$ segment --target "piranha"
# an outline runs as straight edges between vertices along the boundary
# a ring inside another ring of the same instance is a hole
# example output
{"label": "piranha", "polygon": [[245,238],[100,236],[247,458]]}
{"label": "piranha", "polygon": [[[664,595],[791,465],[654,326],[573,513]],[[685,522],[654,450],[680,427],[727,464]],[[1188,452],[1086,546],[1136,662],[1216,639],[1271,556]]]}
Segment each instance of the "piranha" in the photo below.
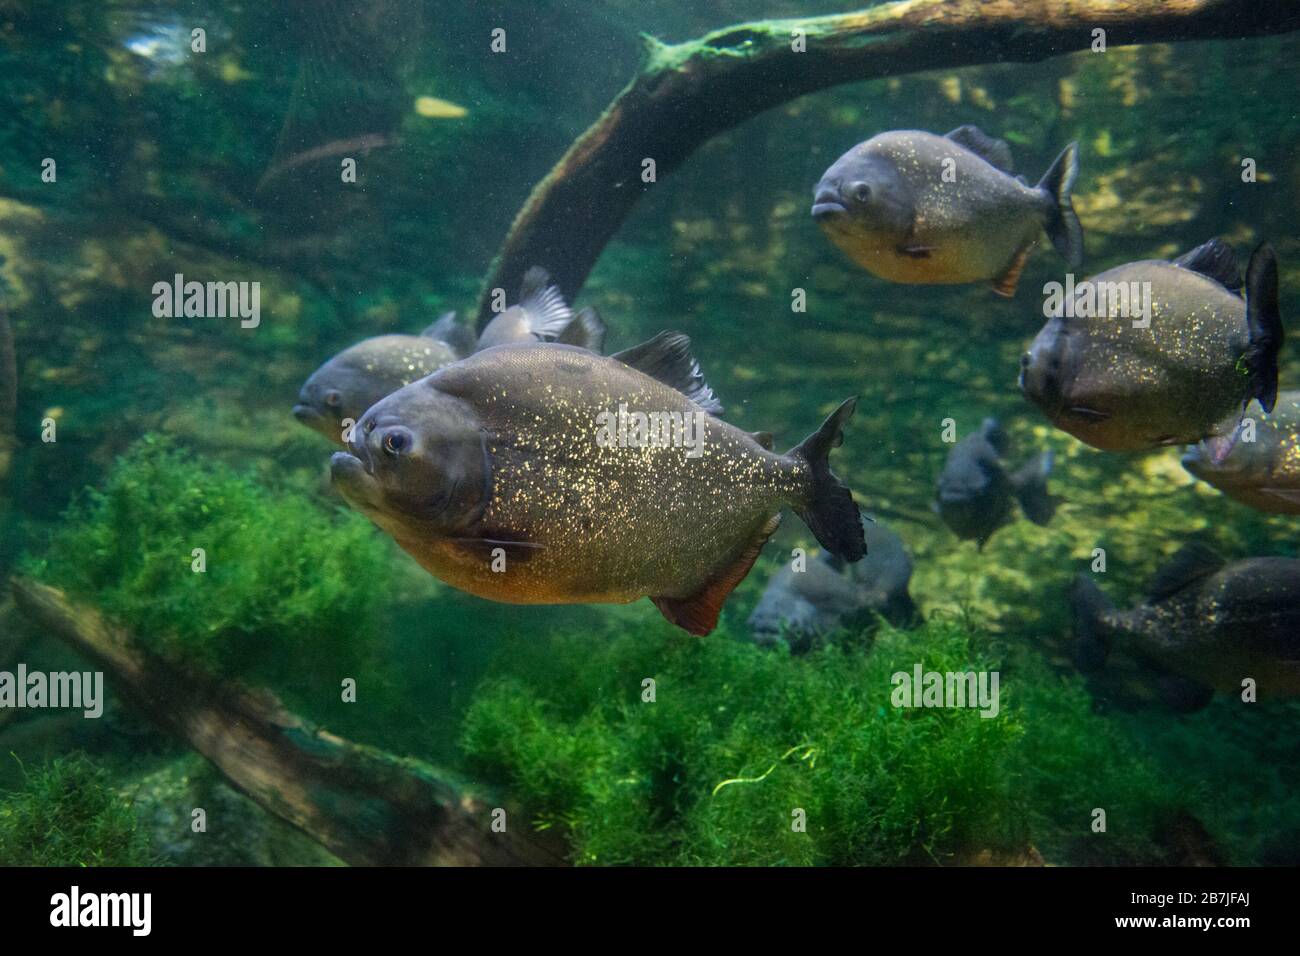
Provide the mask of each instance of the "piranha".
{"label": "piranha", "polygon": [[1300,696],[1300,559],[1261,557],[1227,563],[1204,544],[1194,542],[1184,546],[1155,576],[1145,601],[1127,612],[1116,609],[1087,574],[1079,574],[1072,591],[1078,659],[1089,668],[1101,667],[1113,647],[1123,647],[1135,657],[1214,690],[1240,694],[1245,678],[1254,678],[1261,699]]}
{"label": "piranha", "polygon": [[1188,448],[1182,459],[1183,466],[1188,472],[1233,498],[1259,511],[1274,513],[1300,514],[1300,391],[1279,392],[1272,414],[1266,413],[1256,401],[1247,407],[1243,424],[1253,423],[1253,433],[1247,435],[1243,426],[1243,436],[1219,462],[1215,463],[1216,445],[1212,442],[1202,442]]}
{"label": "piranha", "polygon": [[806,652],[819,637],[877,613],[890,623],[901,626],[915,621],[919,612],[908,591],[912,562],[900,538],[882,525],[868,521],[863,524],[868,556],[851,566],[825,551],[818,551],[800,572],[789,562],[773,575],[747,622],[755,643],[774,644],[784,636],[794,654]]}
{"label": "piranha", "polygon": [[309,377],[301,390],[293,413],[298,420],[342,445],[346,444],[345,432],[371,405],[392,392],[478,350],[511,341],[556,340],[600,352],[606,328],[597,311],[587,308],[574,315],[545,270],[535,266],[524,276],[519,303],[504,310],[487,325],[477,343],[470,329],[457,321],[455,312],[448,312],[420,335],[384,335],[363,340],[330,359]]}
{"label": "piranha", "polygon": [[1035,456],[1009,474],[1002,462],[1009,451],[1009,439],[996,418],[985,418],[979,430],[963,438],[952,447],[937,482],[935,509],[948,527],[962,540],[975,540],[980,550],[995,531],[1013,520],[1013,501],[1018,500],[1025,516],[1038,525],[1047,525],[1054,514],[1057,502],[1049,493],[1047,483],[1052,470],[1054,457],[1050,450]]}
{"label": "piranha", "polygon": [[1010,147],[967,124],[943,136],[912,130],[883,132],[853,147],[828,168],[815,188],[812,215],[831,241],[853,261],[881,279],[909,284],[945,284],[990,281],[998,295],[1013,296],[1029,253],[1043,230],[1071,268],[1082,262],[1083,232],[1070,200],[1079,167],[1077,143],[1068,144],[1036,186],[1013,174]]}
{"label": "piranha", "polygon": [[[389,534],[428,571],[451,586],[490,600],[522,604],[626,603],[648,595],[669,621],[695,635],[709,634],[729,593],[746,576],[787,506],[798,513],[825,549],[845,561],[858,561],[867,549],[852,492],[829,470],[828,453],[842,442],[842,429],[854,411],[855,399],[847,400],[808,438],[785,455],[773,454],[771,436],[742,431],[716,417],[722,411],[681,334],[663,333],[646,343],[610,357],[558,343],[509,344],[487,349],[390,394],[364,414],[347,449],[331,457],[333,481],[349,503]],[[609,428],[610,417],[627,415],[640,423],[634,428]]]}
{"label": "piranha", "polygon": [[1095,448],[1122,452],[1210,440],[1213,460],[1222,461],[1236,441],[1238,424],[1250,399],[1258,399],[1265,412],[1273,409],[1277,391],[1277,364],[1284,333],[1278,305],[1278,267],[1272,247],[1262,243],[1248,263],[1244,302],[1235,290],[1241,285],[1232,250],[1215,239],[1172,261],[1148,260],[1121,265],[1081,284],[1037,335],[1021,362],[1020,389],[1056,426]]}

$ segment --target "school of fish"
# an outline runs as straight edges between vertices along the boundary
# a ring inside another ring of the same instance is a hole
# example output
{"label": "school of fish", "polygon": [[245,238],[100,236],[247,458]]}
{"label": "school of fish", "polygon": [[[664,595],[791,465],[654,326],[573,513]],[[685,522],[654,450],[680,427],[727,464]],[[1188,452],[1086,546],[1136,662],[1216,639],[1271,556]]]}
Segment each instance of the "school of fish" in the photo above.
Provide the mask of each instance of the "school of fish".
{"label": "school of fish", "polygon": [[[357,343],[327,361],[303,385],[293,414],[338,445],[330,470],[339,492],[438,579],[484,599],[517,604],[624,603],[648,597],[669,621],[697,636],[714,630],[727,597],[750,572],[787,509],[801,518],[822,550],[781,562],[748,622],[754,640],[802,651],[875,617],[902,626],[920,615],[907,590],[913,564],[899,535],[873,522],[830,466],[856,404],[848,397],[800,442],[778,454],[773,436],[728,425],[685,335],[670,330],[626,351],[603,357],[604,321],[592,309],[572,310],[542,267],[529,270],[515,304],[500,308],[477,336],[450,312],[419,335],[383,335]],[[1054,427],[1101,451],[1132,452],[1183,444],[1186,470],[1244,505],[1267,512],[1300,514],[1300,390],[1279,392],[1278,361],[1284,340],[1275,252],[1265,241],[1252,250],[1243,275],[1228,244],[1214,238],[1176,258],[1121,264],[1083,280],[1071,274],[1043,302],[1044,325],[1007,376]],[[1013,298],[1029,255],[1044,233],[1069,270],[1084,261],[1084,236],[1070,196],[1080,171],[1078,144],[1067,144],[1035,185],[1015,173],[1010,146],[970,125],[943,135],[914,130],[883,131],[849,149],[825,170],[813,189],[812,218],[836,249],[878,280],[907,284],[989,283],[997,295]],[[1144,602],[1128,612],[1115,609],[1090,574],[1081,574],[1072,591],[1079,667],[1094,672],[1119,647],[1162,675],[1195,707],[1250,678],[1265,696],[1300,696],[1300,561],[1257,556],[1230,563],[1193,541],[1159,573]],[[980,547],[1018,514],[1046,526],[1060,503],[1047,490],[1055,456],[1042,450],[1009,465],[1010,441],[1000,422],[991,417],[951,445],[935,486],[934,511],[955,537]]]}

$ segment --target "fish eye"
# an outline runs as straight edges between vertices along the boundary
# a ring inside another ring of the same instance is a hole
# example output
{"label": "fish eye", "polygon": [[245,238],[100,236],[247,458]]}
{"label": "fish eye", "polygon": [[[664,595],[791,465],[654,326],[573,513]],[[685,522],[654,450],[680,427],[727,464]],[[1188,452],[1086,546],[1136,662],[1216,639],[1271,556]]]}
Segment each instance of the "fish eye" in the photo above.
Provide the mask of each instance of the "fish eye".
{"label": "fish eye", "polygon": [[865,182],[859,182],[854,184],[850,188],[850,193],[852,198],[859,203],[865,203],[871,198],[871,188]]}
{"label": "fish eye", "polygon": [[325,393],[324,398],[325,404],[333,408],[339,407],[341,403],[341,394],[336,390],[331,390]]}
{"label": "fish eye", "polygon": [[394,456],[401,455],[409,449],[411,443],[410,434],[403,429],[394,429],[387,432],[383,438],[382,443],[385,453]]}

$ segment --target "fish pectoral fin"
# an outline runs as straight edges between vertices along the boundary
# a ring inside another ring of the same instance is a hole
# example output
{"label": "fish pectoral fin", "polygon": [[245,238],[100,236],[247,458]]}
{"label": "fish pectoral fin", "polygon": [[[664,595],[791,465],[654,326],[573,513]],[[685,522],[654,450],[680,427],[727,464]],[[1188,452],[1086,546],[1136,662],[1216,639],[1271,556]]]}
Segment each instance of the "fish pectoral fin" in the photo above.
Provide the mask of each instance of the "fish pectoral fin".
{"label": "fish pectoral fin", "polygon": [[701,590],[689,598],[681,599],[651,596],[651,600],[669,622],[696,636],[706,636],[715,628],[723,603],[741,581],[747,576],[763,547],[780,524],[781,517],[778,513],[766,522],[752,541],[739,553],[734,561],[704,585]]}
{"label": "fish pectoral fin", "polygon": [[1008,298],[1014,296],[1023,270],[1034,242],[1030,242],[1021,247],[1013,257],[1010,263],[1004,272],[993,280],[993,290],[996,294]]}
{"label": "fish pectoral fin", "polygon": [[1074,416],[1088,421],[1097,422],[1105,421],[1112,416],[1108,413],[1103,412],[1083,406],[1072,406],[1067,409],[1068,413]]}
{"label": "fish pectoral fin", "polygon": [[497,557],[496,552],[499,548],[506,555],[508,560],[521,563],[529,560],[539,551],[544,550],[546,546],[540,543],[527,540],[521,535],[517,535],[512,532],[495,529],[481,536],[465,537],[453,537],[444,539],[458,550],[486,563]]}
{"label": "fish pectoral fin", "polygon": [[927,259],[931,257],[931,252],[937,247],[915,244],[901,244],[895,248],[899,255],[915,259]]}

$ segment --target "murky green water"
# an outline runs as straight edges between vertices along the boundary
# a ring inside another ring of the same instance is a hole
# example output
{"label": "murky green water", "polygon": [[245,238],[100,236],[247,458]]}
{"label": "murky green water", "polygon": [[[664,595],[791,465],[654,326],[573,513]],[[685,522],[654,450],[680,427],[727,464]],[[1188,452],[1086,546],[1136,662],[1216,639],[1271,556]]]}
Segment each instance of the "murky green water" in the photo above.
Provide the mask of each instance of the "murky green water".
{"label": "murky green water", "polygon": [[[1189,536],[1205,535],[1225,557],[1297,556],[1294,517],[1251,511],[1185,473],[1176,448],[1133,454],[1097,452],[1053,427],[1017,390],[1018,359],[1043,322],[1041,289],[1066,268],[1040,241],[1011,300],[981,285],[892,285],[849,263],[809,217],[813,185],[841,152],[883,130],[977,127],[1010,143],[1018,170],[1034,183],[1068,141],[1082,147],[1075,201],[1086,239],[1085,275],[1131,260],[1173,257],[1217,235],[1243,258],[1265,238],[1278,250],[1282,317],[1300,312],[1300,115],[1294,106],[1296,35],[1088,50],[1033,63],[926,69],[794,98],[714,137],[644,192],[573,302],[600,309],[613,353],[668,329],[684,332],[730,423],[793,447],[848,395],[861,400],[832,464],[865,509],[901,536],[915,564],[910,590],[929,623],[909,632],[856,624],[808,656],[751,644],[746,621],[770,576],[813,536],[790,514],[725,606],[718,631],[697,639],[667,625],[652,604],[520,606],[483,601],[436,582],[329,487],[330,444],[289,414],[306,376],[340,349],[371,335],[419,332],[446,309],[471,314],[493,257],[530,192],[642,64],[639,31],[678,43],[741,20],[853,11],[858,2],[510,2],[487,9],[433,0],[262,3],[0,2],[0,304],[11,320],[17,360],[16,449],[0,490],[0,577],[44,577],[126,628],[152,654],[278,694],[287,708],[338,736],[438,765],[509,797],[520,830],[556,835],[572,860],[597,863],[920,863],[1038,858],[1054,863],[1295,863],[1300,832],[1296,704],[1223,695],[1190,714],[1168,706],[1156,673],[1117,649],[1105,672],[1087,679],[1074,668],[1069,583],[1105,549],[1104,591],[1126,607]],[[77,752],[101,768],[83,813],[117,814],[159,863],[317,863],[329,854],[231,790],[221,774],[121,698],[109,671],[105,714],[0,708],[0,829],[43,801],[42,766]],[[950,533],[931,509],[949,418],[962,436],[998,416],[1020,458],[1051,448],[1059,510],[1046,527],[1017,519],[980,550]],[[901,712],[890,706],[890,675],[913,666],[1001,673],[1000,714]],[[260,321],[155,315],[155,285],[175,276],[260,285]],[[95,670],[64,641],[13,608],[0,611],[0,671]],[[238,844],[188,828],[189,807],[201,804],[256,834]],[[1300,381],[1294,344],[1281,352],[1281,387]],[[15,863],[25,860],[21,833],[0,845]],[[204,548],[209,570],[195,574],[192,549]]]}

